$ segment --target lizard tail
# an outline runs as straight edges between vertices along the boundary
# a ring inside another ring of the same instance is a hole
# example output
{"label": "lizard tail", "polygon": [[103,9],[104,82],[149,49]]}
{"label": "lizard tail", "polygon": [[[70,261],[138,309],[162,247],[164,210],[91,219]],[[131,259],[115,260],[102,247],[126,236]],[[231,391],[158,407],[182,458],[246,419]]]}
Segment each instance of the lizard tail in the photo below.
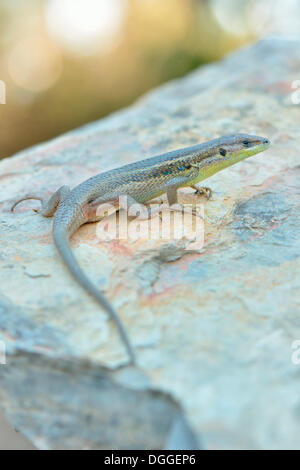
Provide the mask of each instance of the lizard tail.
{"label": "lizard tail", "polygon": [[97,301],[107,312],[116,325],[128,353],[131,365],[135,365],[136,361],[135,355],[124,327],[116,312],[110,304],[86,275],[79,265],[70,247],[68,234],[64,229],[55,227],[53,232],[54,240],[56,246],[60,254],[74,277],[78,282],[88,293],[94,297]]}
{"label": "lizard tail", "polygon": [[37,200],[41,201],[43,200],[42,197],[41,197],[34,195],[28,195],[21,198],[14,202],[10,209],[12,213],[13,212],[14,212],[15,207],[20,203],[25,200]]}

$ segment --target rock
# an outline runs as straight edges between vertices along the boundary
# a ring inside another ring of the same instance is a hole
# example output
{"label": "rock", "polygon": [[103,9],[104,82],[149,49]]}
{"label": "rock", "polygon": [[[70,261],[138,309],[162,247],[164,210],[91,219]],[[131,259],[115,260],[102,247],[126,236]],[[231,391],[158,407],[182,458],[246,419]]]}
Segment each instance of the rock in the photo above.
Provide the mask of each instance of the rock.
{"label": "rock", "polygon": [[[292,100],[292,81],[300,77],[299,40],[272,38],[243,49],[217,63],[203,67],[186,77],[163,86],[147,95],[132,107],[0,162],[1,239],[0,276],[0,338],[6,349],[6,365],[0,365],[1,404],[9,420],[40,449],[101,448],[105,449],[160,448],[173,446],[168,440],[178,423],[185,421],[186,428],[203,448],[242,449],[299,449],[300,401],[300,365],[293,359],[300,336],[299,297],[299,140],[299,108]],[[72,247],[82,266],[116,308],[127,329],[138,356],[139,369],[126,367],[127,356],[114,325],[92,299],[76,284],[62,263],[52,243],[51,221],[30,211],[39,203],[26,201],[13,214],[8,211],[12,201],[31,191],[47,196],[63,184],[75,185],[98,172],[173,149],[190,145],[222,135],[237,132],[255,133],[270,138],[272,145],[269,150],[215,175],[207,182],[214,191],[211,201],[200,198],[189,189],[181,191],[181,202],[202,202],[205,210],[205,244],[191,248],[186,238],[178,240],[98,240],[95,224],[84,226],[73,236]]]}

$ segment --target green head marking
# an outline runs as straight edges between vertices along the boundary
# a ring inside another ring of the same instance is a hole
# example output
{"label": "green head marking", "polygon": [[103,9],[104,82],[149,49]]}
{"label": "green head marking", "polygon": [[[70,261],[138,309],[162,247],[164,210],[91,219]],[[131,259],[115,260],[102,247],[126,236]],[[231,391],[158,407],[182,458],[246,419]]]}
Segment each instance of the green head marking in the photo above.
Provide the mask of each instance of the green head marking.
{"label": "green head marking", "polygon": [[216,140],[219,146],[218,150],[219,158],[217,154],[216,156],[220,161],[224,161],[228,160],[230,162],[235,163],[265,150],[270,146],[270,142],[267,138],[263,137],[245,134],[238,134],[233,136],[226,136]]}
{"label": "green head marking", "polygon": [[238,134],[230,136],[224,136],[209,142],[205,150],[197,161],[197,165],[200,171],[201,179],[208,177],[219,171],[265,150],[270,146],[270,142],[267,138],[259,136],[244,134]]}

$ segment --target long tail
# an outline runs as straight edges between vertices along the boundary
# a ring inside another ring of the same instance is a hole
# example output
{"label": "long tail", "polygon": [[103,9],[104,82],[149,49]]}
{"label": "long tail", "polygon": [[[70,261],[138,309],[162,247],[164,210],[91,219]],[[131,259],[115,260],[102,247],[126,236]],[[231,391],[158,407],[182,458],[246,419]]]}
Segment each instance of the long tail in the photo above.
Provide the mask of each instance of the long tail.
{"label": "long tail", "polygon": [[81,286],[98,301],[98,302],[108,313],[116,325],[129,355],[131,364],[135,365],[136,359],[131,345],[124,327],[116,312],[106,299],[93,284],[80,267],[69,245],[69,237],[66,231],[63,229],[54,228],[53,235],[56,246],[59,252],[72,274]]}

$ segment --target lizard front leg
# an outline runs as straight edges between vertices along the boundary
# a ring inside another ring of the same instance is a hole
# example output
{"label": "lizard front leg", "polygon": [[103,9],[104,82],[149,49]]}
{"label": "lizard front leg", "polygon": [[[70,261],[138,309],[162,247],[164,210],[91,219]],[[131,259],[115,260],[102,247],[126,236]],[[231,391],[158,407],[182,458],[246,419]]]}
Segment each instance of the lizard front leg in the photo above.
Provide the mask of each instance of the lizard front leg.
{"label": "lizard front leg", "polygon": [[198,187],[195,185],[190,186],[194,189],[195,189],[195,194],[201,195],[205,195],[206,198],[209,199],[211,198],[213,191],[208,187]]}
{"label": "lizard front leg", "polygon": [[202,218],[202,216],[198,213],[196,208],[194,207],[190,210],[191,209],[186,209],[182,206],[178,204],[178,199],[177,192],[180,187],[186,182],[187,178],[174,178],[176,179],[170,181],[167,185],[167,190],[166,190],[168,202],[170,207],[169,206],[170,211],[176,212],[180,212],[184,211],[189,212],[193,215]]}
{"label": "lizard front leg", "polygon": [[24,198],[19,199],[12,205],[11,210],[13,212],[16,206],[21,202],[25,200],[37,200],[41,201],[41,207],[38,209],[32,209],[40,214],[45,217],[52,217],[60,203],[67,197],[70,192],[70,188],[67,186],[63,186],[57,190],[50,198],[51,199],[46,199],[36,195],[29,195],[22,197]]}

